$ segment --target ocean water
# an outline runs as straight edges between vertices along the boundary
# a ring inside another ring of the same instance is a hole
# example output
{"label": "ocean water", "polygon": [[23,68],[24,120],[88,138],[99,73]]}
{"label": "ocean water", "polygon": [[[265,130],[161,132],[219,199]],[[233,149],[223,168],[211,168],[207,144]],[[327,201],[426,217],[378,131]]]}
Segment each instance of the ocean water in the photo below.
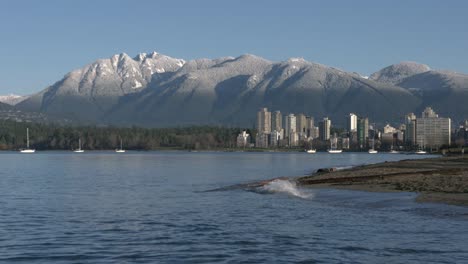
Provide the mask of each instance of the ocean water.
{"label": "ocean water", "polygon": [[468,208],[464,207],[414,202],[415,193],[379,193],[326,189],[302,189],[285,180],[276,180],[263,186],[252,187],[247,183],[284,176],[301,176],[323,167],[345,167],[377,162],[422,157],[396,154],[382,154],[370,155],[366,153],[342,154],[318,153],[314,155],[303,153],[131,152],[120,154],[109,152],[87,152],[80,154],[65,152],[41,152],[34,154],[3,152],[0,157],[0,262],[5,263],[468,263]]}

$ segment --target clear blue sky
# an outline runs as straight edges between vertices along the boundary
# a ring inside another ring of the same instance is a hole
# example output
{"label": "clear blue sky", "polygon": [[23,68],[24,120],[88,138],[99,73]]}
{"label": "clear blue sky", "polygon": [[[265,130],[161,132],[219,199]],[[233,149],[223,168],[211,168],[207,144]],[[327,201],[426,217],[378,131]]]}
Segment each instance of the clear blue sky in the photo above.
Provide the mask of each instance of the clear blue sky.
{"label": "clear blue sky", "polygon": [[150,1],[86,0],[76,1],[0,0],[0,94],[12,93],[25,94],[36,92],[60,79],[68,72],[92,62],[99,58],[107,58],[114,54],[124,52],[133,57],[138,53],[156,51],[174,57],[186,59],[234,56],[250,53],[275,61],[285,60],[290,57],[302,57],[308,60],[367,75],[385,66],[405,60],[411,60],[425,63],[436,69],[445,69],[468,73],[468,1],[434,1],[430,0],[398,1],[292,1],[223,1],[219,0],[207,1]]}

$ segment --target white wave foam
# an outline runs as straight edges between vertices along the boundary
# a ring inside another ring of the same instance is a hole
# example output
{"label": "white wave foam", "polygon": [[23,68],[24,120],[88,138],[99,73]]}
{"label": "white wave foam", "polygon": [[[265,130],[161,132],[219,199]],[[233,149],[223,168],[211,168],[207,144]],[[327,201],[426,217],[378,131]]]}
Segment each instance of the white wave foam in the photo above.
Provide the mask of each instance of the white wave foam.
{"label": "white wave foam", "polygon": [[344,166],[340,167],[336,167],[336,170],[344,170],[353,168],[356,166]]}
{"label": "white wave foam", "polygon": [[313,198],[313,193],[305,192],[301,190],[297,187],[296,183],[288,180],[284,180],[276,179],[266,184],[261,187],[259,187],[260,191],[271,193],[284,193],[293,196],[305,199],[309,198]]}

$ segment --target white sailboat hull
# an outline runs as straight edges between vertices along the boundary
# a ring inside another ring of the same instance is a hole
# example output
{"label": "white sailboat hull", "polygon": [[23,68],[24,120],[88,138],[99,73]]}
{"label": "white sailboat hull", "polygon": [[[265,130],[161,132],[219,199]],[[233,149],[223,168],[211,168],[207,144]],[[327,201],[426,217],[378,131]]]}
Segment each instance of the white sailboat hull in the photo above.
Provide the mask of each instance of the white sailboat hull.
{"label": "white sailboat hull", "polygon": [[369,152],[367,153],[372,154],[376,154],[379,152],[377,150],[371,149],[367,151]]}
{"label": "white sailboat hull", "polygon": [[75,150],[72,152],[77,153],[82,153],[85,151],[83,150]]}
{"label": "white sailboat hull", "polygon": [[314,149],[310,149],[306,151],[307,153],[312,154],[316,153],[316,150]]}
{"label": "white sailboat hull", "polygon": [[427,154],[427,152],[422,150],[418,150],[420,151],[416,151],[415,154]]}
{"label": "white sailboat hull", "polygon": [[20,153],[34,153],[35,151],[35,149],[30,149],[29,138],[29,128],[26,128],[27,142],[27,147],[26,149],[22,149],[21,148]]}
{"label": "white sailboat hull", "polygon": [[328,154],[329,153],[333,154],[342,153],[342,150],[328,150]]}
{"label": "white sailboat hull", "polygon": [[118,150],[120,149],[115,150],[116,153],[125,153],[126,151],[122,149]]}

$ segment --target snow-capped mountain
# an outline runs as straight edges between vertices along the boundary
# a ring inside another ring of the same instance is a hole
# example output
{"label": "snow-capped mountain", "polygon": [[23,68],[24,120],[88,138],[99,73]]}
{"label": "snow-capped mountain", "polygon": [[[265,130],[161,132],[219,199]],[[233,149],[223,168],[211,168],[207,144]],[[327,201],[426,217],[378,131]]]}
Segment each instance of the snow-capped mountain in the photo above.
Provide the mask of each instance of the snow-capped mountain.
{"label": "snow-capped mountain", "polygon": [[138,92],[144,89],[151,81],[154,76],[176,71],[186,63],[181,59],[176,59],[154,52],[150,54],[142,53],[133,58],[124,53],[118,54],[106,59],[100,59],[82,68],[73,71],[69,73],[61,80],[37,94],[22,103],[19,107],[29,111],[39,111],[57,114],[71,118],[94,121],[100,118],[107,111],[117,104],[120,97]]}
{"label": "snow-capped mountain", "polygon": [[[259,107],[264,106],[287,113],[305,113],[319,117],[327,115],[342,123],[347,113],[351,112],[366,115],[371,111],[378,109],[373,116],[387,120],[404,114],[412,110],[410,105],[418,105],[420,100],[403,88],[364,79],[354,74],[316,63],[312,63],[300,58],[294,58],[281,62],[272,62],[253,55],[243,55],[236,58],[225,58],[213,60],[201,60],[189,61],[180,69],[164,80],[154,80],[148,89],[122,102],[106,115],[106,120],[112,123],[128,124],[127,120],[132,120],[132,124],[155,126],[206,124],[224,124],[248,126],[255,122],[255,114]],[[395,108],[395,104],[401,104],[403,107]]]}
{"label": "snow-capped mountain", "polygon": [[406,61],[408,62],[403,62],[396,64],[391,65],[380,70],[370,75],[369,78],[376,81],[392,84],[397,84],[403,80],[403,79],[413,75],[429,71],[431,70],[429,66],[422,64],[414,62]]}
{"label": "snow-capped mountain", "polygon": [[[122,125],[164,126],[203,124],[221,124],[251,126],[254,122],[256,112],[261,106],[286,113],[303,113],[320,118],[326,115],[339,124],[344,124],[345,116],[351,112],[384,122],[399,121],[407,112],[418,112],[428,104],[439,106],[435,110],[443,115],[458,118],[468,118],[468,109],[459,105],[468,100],[468,75],[432,71],[427,65],[407,62],[392,65],[373,74],[368,78],[355,73],[296,58],[280,62],[273,62],[257,56],[248,54],[237,57],[227,57],[186,61],[156,53],[146,54],[142,53],[133,58],[123,53],[93,63],[69,73],[60,81],[15,106],[24,111],[36,111],[73,120]],[[444,101],[443,105],[437,104],[438,100]]]}
{"label": "snow-capped mountain", "polygon": [[29,97],[27,96],[17,95],[13,94],[10,94],[6,95],[0,96],[0,102],[3,103],[14,106],[15,105],[23,101]]}

